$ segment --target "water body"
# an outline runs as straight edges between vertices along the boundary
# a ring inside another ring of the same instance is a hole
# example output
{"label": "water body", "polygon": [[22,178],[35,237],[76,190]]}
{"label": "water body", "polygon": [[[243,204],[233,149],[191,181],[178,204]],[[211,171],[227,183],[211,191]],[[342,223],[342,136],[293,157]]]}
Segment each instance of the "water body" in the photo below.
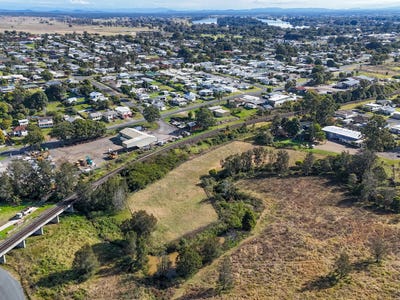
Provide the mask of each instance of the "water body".
{"label": "water body", "polygon": [[274,20],[272,19],[258,19],[257,17],[257,20],[262,21],[260,22],[266,23],[270,26],[274,26],[286,29],[289,28],[293,28],[293,24],[292,26],[289,22],[283,21],[279,19]]}
{"label": "water body", "polygon": [[217,20],[219,19],[216,18],[207,18],[203,19],[194,21],[191,22],[194,24],[217,24]]}
{"label": "water body", "polygon": [[22,288],[19,282],[12,277],[8,272],[1,268],[0,269],[0,299],[3,300],[24,300],[26,299]]}

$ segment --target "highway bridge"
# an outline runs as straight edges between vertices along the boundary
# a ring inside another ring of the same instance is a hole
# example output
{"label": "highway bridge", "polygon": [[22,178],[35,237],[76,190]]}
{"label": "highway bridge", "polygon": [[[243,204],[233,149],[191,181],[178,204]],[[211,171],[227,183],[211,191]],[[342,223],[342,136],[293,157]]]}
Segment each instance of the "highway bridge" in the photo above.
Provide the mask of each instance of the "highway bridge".
{"label": "highway bridge", "polygon": [[[5,255],[14,248],[26,248],[26,238],[35,235],[43,235],[43,228],[46,224],[59,222],[59,215],[68,210],[72,210],[74,202],[79,200],[77,194],[73,194],[55,206],[43,212],[42,214],[20,230],[0,243],[0,263],[6,263],[6,259]],[[172,144],[141,156],[132,163],[142,162],[169,150],[180,147],[187,144],[197,143],[198,141],[215,136],[225,131],[225,128],[221,128],[206,132]],[[94,189],[106,182],[109,178],[114,176],[127,168],[127,164],[109,173],[91,184]],[[250,120],[229,126],[232,129],[239,128],[244,125],[250,125],[262,122],[271,121],[275,115],[271,115],[264,117]],[[288,117],[293,116],[293,113],[288,113],[279,115],[282,117]]]}

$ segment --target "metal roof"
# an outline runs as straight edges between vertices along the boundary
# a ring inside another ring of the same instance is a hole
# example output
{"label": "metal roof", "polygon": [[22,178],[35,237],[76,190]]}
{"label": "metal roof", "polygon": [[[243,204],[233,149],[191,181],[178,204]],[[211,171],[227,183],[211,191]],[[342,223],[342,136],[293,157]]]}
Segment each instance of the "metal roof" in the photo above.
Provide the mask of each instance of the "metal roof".
{"label": "metal roof", "polygon": [[344,137],[353,139],[358,140],[362,138],[362,134],[361,132],[348,129],[340,127],[334,126],[327,126],[321,129],[323,130],[323,131],[328,133],[332,133]]}

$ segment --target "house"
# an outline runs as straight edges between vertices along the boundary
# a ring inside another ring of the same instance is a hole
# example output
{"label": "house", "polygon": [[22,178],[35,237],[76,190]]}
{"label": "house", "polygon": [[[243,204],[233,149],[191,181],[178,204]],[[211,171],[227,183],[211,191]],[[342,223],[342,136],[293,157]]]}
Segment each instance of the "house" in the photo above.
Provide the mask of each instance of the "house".
{"label": "house", "polygon": [[38,118],[38,124],[39,128],[49,128],[53,127],[54,124],[53,119],[52,117],[44,117],[42,118]]}
{"label": "house", "polygon": [[394,107],[388,106],[384,106],[379,109],[379,113],[390,116],[396,111]]}
{"label": "house", "polygon": [[339,110],[335,112],[335,117],[343,119],[347,119],[352,118],[358,115],[358,113],[354,111],[350,110]]}
{"label": "house", "polygon": [[120,118],[125,119],[129,117],[132,117],[132,113],[130,109],[127,107],[123,106],[119,106],[114,109],[117,114]]}
{"label": "house", "polygon": [[272,93],[268,95],[267,100],[268,104],[269,104],[275,108],[278,107],[282,106],[285,102],[294,101],[298,100],[296,99],[298,98],[294,95],[288,95],[280,93]]}
{"label": "house", "polygon": [[18,120],[19,126],[27,126],[29,124],[29,120],[27,119],[20,119],[22,120]]}
{"label": "house", "polygon": [[257,107],[258,106],[254,104],[249,102],[250,103],[245,103],[244,107],[247,109],[256,109]]}
{"label": "house", "polygon": [[101,119],[102,117],[103,119],[103,114],[101,112],[95,111],[96,112],[89,113],[88,118],[91,120],[96,121],[100,121]]}
{"label": "house", "polygon": [[14,135],[12,136],[23,137],[28,135],[27,127],[25,126],[18,126],[14,128],[12,134]]}
{"label": "house", "polygon": [[194,102],[196,99],[196,94],[195,94],[192,92],[187,92],[189,93],[185,93],[184,96],[185,99],[191,102]]}
{"label": "house", "polygon": [[183,98],[182,98],[179,97],[175,98],[170,101],[171,105],[182,107],[187,105],[189,103]]}
{"label": "house", "polygon": [[120,138],[122,142],[123,147],[127,149],[134,148],[142,148],[147,147],[156,142],[157,142],[157,138],[154,136],[137,130],[132,128],[126,128],[120,131]]}
{"label": "house", "polygon": [[400,133],[400,125],[393,125],[395,126],[390,126],[389,131],[394,134],[399,135]]}
{"label": "house", "polygon": [[391,116],[391,118],[396,119],[400,119],[400,112],[394,112]]}
{"label": "house", "polygon": [[345,80],[338,83],[334,86],[335,88],[344,89],[349,89],[358,87],[360,85],[360,81],[356,79],[352,78],[346,78]]}
{"label": "house", "polygon": [[264,101],[260,99],[260,97],[249,95],[244,95],[241,97],[244,102],[245,103],[249,103],[253,104],[257,106],[257,105],[261,105]]}
{"label": "house", "polygon": [[212,112],[213,112],[214,116],[217,117],[224,117],[229,115],[230,113],[230,112],[224,109],[220,106],[215,106],[207,108]]}
{"label": "house", "polygon": [[203,97],[213,96],[213,91],[209,89],[202,89],[204,90],[200,90],[198,94]]}
{"label": "house", "polygon": [[139,93],[141,92],[137,93],[137,98],[138,96],[139,101],[144,101],[150,99],[150,96],[146,93]]}
{"label": "house", "polygon": [[159,100],[154,100],[152,103],[152,105],[158,109],[158,110],[163,111],[167,110],[167,108],[164,102]]}
{"label": "house", "polygon": [[107,99],[102,93],[98,92],[94,92],[96,91],[89,93],[90,100],[95,101],[93,102],[102,101],[108,100]]}
{"label": "house", "polygon": [[117,118],[118,115],[117,112],[116,112],[112,110],[107,110],[107,111],[103,113],[103,119],[108,122],[110,122]]}
{"label": "house", "polygon": [[326,135],[329,140],[337,141],[356,146],[361,146],[362,142],[362,134],[361,132],[335,126],[327,126],[321,129],[326,133]]}
{"label": "house", "polygon": [[77,98],[76,97],[72,97],[65,100],[65,102],[66,104],[71,105],[76,103],[77,102]]}
{"label": "house", "polygon": [[93,113],[89,113],[88,117],[90,120],[97,121],[101,120],[103,116],[101,112],[91,112]]}
{"label": "house", "polygon": [[384,107],[380,105],[375,103],[368,103],[364,105],[363,104],[363,108],[369,111],[374,112],[378,111],[382,108]]}

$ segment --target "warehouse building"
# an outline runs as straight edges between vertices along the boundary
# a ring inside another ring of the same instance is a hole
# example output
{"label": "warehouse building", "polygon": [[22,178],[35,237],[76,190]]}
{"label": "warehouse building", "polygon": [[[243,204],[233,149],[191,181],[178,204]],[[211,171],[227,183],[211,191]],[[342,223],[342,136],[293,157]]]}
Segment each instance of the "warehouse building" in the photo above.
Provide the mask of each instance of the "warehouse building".
{"label": "warehouse building", "polygon": [[156,142],[157,142],[157,138],[154,136],[137,130],[132,128],[126,128],[120,131],[120,138],[122,142],[123,147],[127,149],[134,148],[144,148]]}
{"label": "warehouse building", "polygon": [[335,126],[327,126],[323,128],[322,129],[326,135],[327,139],[334,141],[336,141],[355,146],[360,147],[361,147],[363,141],[362,138],[362,134],[361,132]]}

